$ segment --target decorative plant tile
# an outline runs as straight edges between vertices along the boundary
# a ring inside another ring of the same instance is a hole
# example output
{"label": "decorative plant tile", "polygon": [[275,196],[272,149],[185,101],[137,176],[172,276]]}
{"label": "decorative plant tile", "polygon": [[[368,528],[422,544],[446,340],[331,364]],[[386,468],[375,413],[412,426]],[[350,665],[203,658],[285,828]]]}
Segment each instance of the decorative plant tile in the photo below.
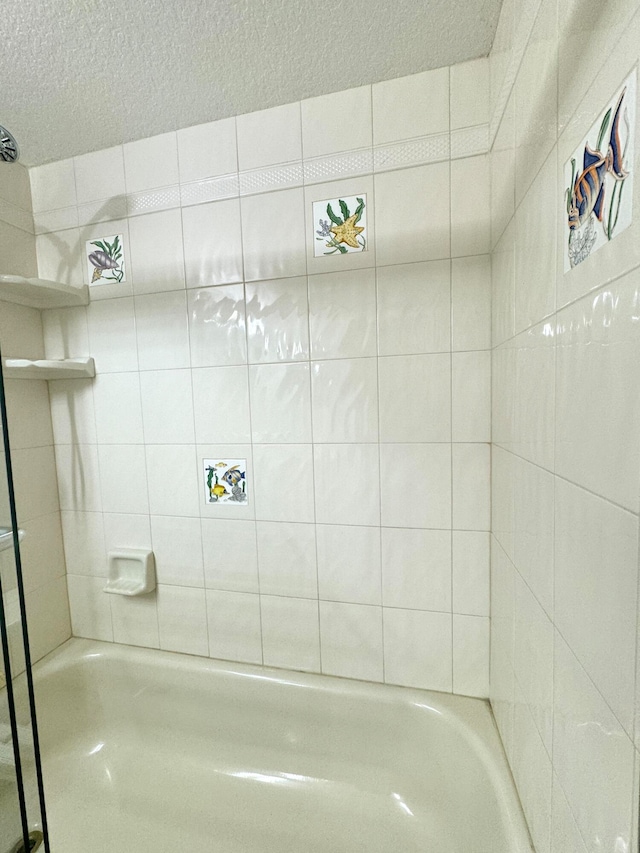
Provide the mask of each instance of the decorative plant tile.
{"label": "decorative plant tile", "polygon": [[126,281],[124,251],[122,235],[114,235],[96,240],[86,242],[86,247],[88,282],[91,286],[106,285]]}
{"label": "decorative plant tile", "polygon": [[313,202],[314,252],[315,258],[325,255],[342,254],[365,251],[367,244],[366,223],[367,219],[366,202],[366,194]]}
{"label": "decorative plant tile", "polygon": [[203,464],[203,479],[205,491],[205,503],[227,503],[240,504],[248,504],[248,493],[246,479],[246,460],[242,459],[221,460],[217,459],[204,459]]}
{"label": "decorative plant tile", "polygon": [[634,131],[635,127],[636,74],[635,69],[617,92],[565,166],[566,226],[567,237],[564,264],[565,272],[579,264],[627,228],[632,220]]}

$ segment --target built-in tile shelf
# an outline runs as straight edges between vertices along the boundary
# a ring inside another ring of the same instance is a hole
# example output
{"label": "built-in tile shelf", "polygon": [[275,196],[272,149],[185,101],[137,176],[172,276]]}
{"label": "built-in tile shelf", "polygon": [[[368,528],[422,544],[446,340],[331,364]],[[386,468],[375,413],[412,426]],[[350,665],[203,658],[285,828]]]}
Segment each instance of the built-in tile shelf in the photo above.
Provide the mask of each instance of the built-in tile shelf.
{"label": "built-in tile shelf", "polygon": [[58,360],[38,360],[3,358],[2,363],[4,377],[8,379],[38,379],[51,380],[58,379],[91,378],[95,377],[95,364],[93,358],[82,358]]}
{"label": "built-in tile shelf", "polygon": [[0,300],[22,305],[33,308],[41,309],[71,307],[89,305],[89,289],[87,285],[76,287],[61,283],[37,278],[26,278],[14,275],[0,275]]}

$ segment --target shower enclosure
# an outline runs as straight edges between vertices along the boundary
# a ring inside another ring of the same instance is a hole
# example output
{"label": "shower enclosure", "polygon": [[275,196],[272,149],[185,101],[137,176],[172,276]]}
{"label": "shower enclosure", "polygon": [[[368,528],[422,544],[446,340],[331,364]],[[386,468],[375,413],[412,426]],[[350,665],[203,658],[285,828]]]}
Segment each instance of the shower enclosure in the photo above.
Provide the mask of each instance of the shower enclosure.
{"label": "shower enclosure", "polygon": [[3,379],[0,369],[0,637],[1,653],[0,664],[0,853],[22,853],[26,851],[49,851],[36,722],[20,556],[20,541],[22,534],[18,526],[15,494],[13,485]]}

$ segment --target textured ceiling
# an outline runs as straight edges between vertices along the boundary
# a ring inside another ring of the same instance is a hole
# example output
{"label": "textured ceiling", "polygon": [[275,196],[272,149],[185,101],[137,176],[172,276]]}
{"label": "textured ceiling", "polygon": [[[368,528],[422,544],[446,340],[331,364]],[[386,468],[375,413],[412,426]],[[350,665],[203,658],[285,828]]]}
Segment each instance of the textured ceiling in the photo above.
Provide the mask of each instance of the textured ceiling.
{"label": "textured ceiling", "polygon": [[175,129],[479,57],[489,53],[502,0],[364,0],[338,3],[285,0],[3,0],[0,16],[0,119],[17,137],[25,164],[35,165]]}

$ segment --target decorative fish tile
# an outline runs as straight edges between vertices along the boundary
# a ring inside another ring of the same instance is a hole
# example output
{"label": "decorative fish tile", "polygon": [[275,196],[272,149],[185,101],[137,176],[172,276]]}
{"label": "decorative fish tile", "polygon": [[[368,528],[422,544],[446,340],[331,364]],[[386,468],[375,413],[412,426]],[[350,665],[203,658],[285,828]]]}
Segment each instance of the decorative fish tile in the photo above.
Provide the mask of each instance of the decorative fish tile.
{"label": "decorative fish tile", "polygon": [[90,286],[107,285],[126,281],[123,235],[119,234],[86,242],[86,247],[88,282]]}
{"label": "decorative fish tile", "polygon": [[203,459],[203,478],[205,494],[205,503],[229,504],[248,504],[248,494],[246,478],[246,459],[221,460],[217,459]]}
{"label": "decorative fish tile", "polygon": [[565,166],[566,234],[564,265],[565,272],[579,264],[627,228],[632,222],[634,134],[635,130],[636,74],[634,70],[613,97]]}
{"label": "decorative fish tile", "polygon": [[342,254],[367,251],[367,223],[366,194],[313,202],[314,256],[332,255],[338,253]]}

